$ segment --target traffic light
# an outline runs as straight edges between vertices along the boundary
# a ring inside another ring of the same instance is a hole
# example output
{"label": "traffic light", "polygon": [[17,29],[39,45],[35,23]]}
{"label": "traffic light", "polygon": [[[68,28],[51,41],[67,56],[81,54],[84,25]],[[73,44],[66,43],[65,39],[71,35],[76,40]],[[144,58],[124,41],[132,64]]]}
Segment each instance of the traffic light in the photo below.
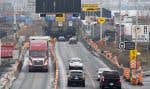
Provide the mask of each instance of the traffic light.
{"label": "traffic light", "polygon": [[78,17],[79,15],[79,13],[73,13],[73,17]]}
{"label": "traffic light", "polygon": [[135,42],[134,42],[127,41],[123,43],[125,43],[125,50],[134,50],[135,48]]}
{"label": "traffic light", "polygon": [[40,17],[46,17],[46,14],[40,14]]}
{"label": "traffic light", "polygon": [[61,13],[57,14],[56,13],[56,17],[63,17],[63,14]]}

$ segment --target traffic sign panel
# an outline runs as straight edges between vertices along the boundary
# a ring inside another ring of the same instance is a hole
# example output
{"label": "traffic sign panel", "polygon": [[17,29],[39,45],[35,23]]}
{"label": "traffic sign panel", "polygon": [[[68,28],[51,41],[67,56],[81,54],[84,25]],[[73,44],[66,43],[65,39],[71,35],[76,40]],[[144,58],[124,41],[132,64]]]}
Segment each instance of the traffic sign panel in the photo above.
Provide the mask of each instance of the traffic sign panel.
{"label": "traffic sign panel", "polygon": [[98,11],[99,7],[99,5],[97,4],[83,4],[81,5],[82,7],[82,11],[87,12],[94,12]]}
{"label": "traffic sign panel", "polygon": [[63,22],[58,22],[58,26],[61,27],[63,26]]}
{"label": "traffic sign panel", "polygon": [[100,17],[99,16],[98,21],[100,24],[104,24],[106,20],[105,19],[104,17]]}
{"label": "traffic sign panel", "polygon": [[136,60],[137,56],[137,50],[130,50],[130,56],[129,54],[130,60]]}
{"label": "traffic sign panel", "polygon": [[120,42],[119,45],[119,49],[124,49],[125,47],[125,43],[124,42]]}
{"label": "traffic sign panel", "polygon": [[71,26],[73,26],[73,22],[72,21],[68,21],[68,25]]}

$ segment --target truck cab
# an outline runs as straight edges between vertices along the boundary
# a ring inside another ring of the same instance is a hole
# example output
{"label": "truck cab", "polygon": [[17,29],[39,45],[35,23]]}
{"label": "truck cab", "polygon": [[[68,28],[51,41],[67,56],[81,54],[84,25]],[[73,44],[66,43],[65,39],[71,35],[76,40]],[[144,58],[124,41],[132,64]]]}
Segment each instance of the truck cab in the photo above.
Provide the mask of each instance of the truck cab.
{"label": "truck cab", "polygon": [[38,39],[30,40],[29,46],[30,44],[29,51],[29,72],[34,71],[35,70],[48,72],[48,66],[49,60],[48,45],[48,40],[40,39],[41,38]]}

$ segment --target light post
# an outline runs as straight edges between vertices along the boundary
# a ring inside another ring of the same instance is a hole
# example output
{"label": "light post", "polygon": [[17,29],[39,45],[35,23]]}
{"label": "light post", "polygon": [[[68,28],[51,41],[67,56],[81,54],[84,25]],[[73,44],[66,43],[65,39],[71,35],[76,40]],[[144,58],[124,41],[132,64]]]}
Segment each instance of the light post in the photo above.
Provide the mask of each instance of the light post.
{"label": "light post", "polygon": [[[103,28],[101,23],[100,28],[100,40],[102,40],[103,36],[102,38],[103,32],[102,28]],[[100,5],[100,15],[102,18],[102,7],[103,9],[102,4],[103,0],[101,0]]]}
{"label": "light post", "polygon": [[119,24],[120,22],[120,26],[119,37],[119,41],[121,42],[122,41],[122,37],[121,36],[122,32],[121,21],[121,0],[119,0],[119,11],[120,15],[119,20],[120,18],[119,22],[120,20]]}
{"label": "light post", "polygon": [[13,20],[14,18],[13,25],[13,29],[15,33],[17,29],[16,24],[16,0],[13,0],[13,12],[14,10],[13,15]]}

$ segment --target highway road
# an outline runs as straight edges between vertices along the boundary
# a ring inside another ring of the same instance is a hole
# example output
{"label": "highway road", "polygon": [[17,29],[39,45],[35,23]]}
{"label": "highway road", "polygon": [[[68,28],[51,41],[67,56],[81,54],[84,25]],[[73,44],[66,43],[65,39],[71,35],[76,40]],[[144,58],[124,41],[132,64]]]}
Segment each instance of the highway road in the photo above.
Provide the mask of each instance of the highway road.
{"label": "highway road", "polygon": [[[81,43],[79,43],[76,45],[69,45],[68,42],[58,42],[56,45],[56,54],[58,58],[60,64],[60,68],[61,72],[65,72],[67,73],[62,73],[61,78],[62,76],[61,80],[61,84],[60,89],[99,89],[99,85],[97,81],[96,80],[97,76],[97,72],[96,72],[98,68],[103,67],[107,67],[104,63],[94,56],[88,51],[87,50]],[[84,88],[76,87],[67,87],[67,80],[68,64],[69,63],[68,60],[73,57],[78,57],[82,59],[84,65],[85,73],[86,77],[85,86]]]}
{"label": "highway road", "polygon": [[22,68],[21,72],[16,80],[13,84],[12,88],[10,89],[50,89],[50,87],[52,87],[53,76],[53,72],[52,69],[53,71],[52,67],[53,68],[51,64],[51,60],[49,63],[49,65],[50,71],[46,73],[47,72],[28,72],[28,66],[27,68],[28,64],[28,60],[29,62],[27,55],[28,57],[28,50],[26,54],[25,53],[24,64]]}
{"label": "highway road", "polygon": [[[59,61],[60,67],[60,73],[61,71],[60,75],[61,79],[60,80],[61,82],[60,89],[99,89],[98,82],[96,81],[97,73],[97,68],[104,67],[109,67],[103,63],[100,59],[94,56],[80,43],[79,43],[75,45],[71,45],[67,43],[69,42],[57,42],[56,47],[56,53]],[[69,64],[68,60],[73,57],[77,57],[81,58],[84,64],[85,68],[86,78],[86,83],[85,81],[86,85],[85,88],[79,87],[67,87],[67,78],[68,64]],[[144,86],[134,86],[130,84],[127,82],[126,82],[122,79],[121,78],[122,82],[122,89],[149,89],[150,85],[150,77],[145,77],[144,80]]]}

